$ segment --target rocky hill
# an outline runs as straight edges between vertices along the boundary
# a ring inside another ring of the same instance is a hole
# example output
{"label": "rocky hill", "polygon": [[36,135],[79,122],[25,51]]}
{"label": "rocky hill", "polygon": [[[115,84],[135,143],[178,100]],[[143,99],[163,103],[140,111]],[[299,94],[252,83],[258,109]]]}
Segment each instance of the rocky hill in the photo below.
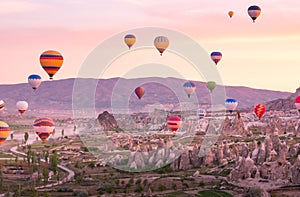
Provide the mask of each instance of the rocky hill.
{"label": "rocky hill", "polygon": [[300,95],[300,88],[298,88],[295,93],[291,94],[289,97],[285,98],[280,98],[273,101],[268,102],[267,105],[267,109],[272,110],[280,111],[284,111],[292,109],[295,109],[294,101],[296,97]]}

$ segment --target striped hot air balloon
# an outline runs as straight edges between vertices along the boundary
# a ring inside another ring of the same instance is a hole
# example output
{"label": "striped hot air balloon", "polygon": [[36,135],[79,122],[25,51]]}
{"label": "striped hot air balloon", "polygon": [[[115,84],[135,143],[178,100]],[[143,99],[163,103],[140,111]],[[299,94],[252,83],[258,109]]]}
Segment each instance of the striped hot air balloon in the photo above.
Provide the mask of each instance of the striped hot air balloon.
{"label": "striped hot air balloon", "polygon": [[296,96],[295,102],[295,106],[300,113],[300,96],[298,96],[297,98]]}
{"label": "striped hot air balloon", "polygon": [[190,81],[189,81],[185,83],[184,82],[183,88],[184,86],[184,90],[188,96],[189,99],[191,95],[191,94],[195,92],[196,91],[196,87],[194,83]]}
{"label": "striped hot air balloon", "polygon": [[206,111],[203,109],[199,109],[198,108],[197,113],[199,117],[199,119],[203,119],[206,115]]}
{"label": "striped hot air balloon", "polygon": [[34,130],[39,137],[42,141],[44,143],[52,133],[55,127],[55,124],[53,120],[49,118],[40,118],[35,120],[33,125],[34,129]]}
{"label": "striped hot air balloon", "polygon": [[167,49],[169,45],[169,41],[167,37],[163,36],[160,36],[156,37],[154,41],[154,45],[158,51],[159,51],[161,56],[162,56],[163,52]]}
{"label": "striped hot air balloon", "polygon": [[34,91],[39,87],[42,81],[42,79],[39,75],[35,74],[33,74],[28,77],[28,82],[30,86],[31,86]]}
{"label": "striped hot air balloon", "polygon": [[0,145],[2,145],[5,141],[9,135],[10,133],[10,129],[8,124],[2,121],[0,121]]}
{"label": "striped hot air balloon", "polygon": [[40,63],[43,68],[47,73],[49,75],[50,79],[53,79],[53,77],[55,74],[61,67],[63,63],[63,56],[58,52],[53,50],[50,50],[43,52],[40,57]]}
{"label": "striped hot air balloon", "polygon": [[131,34],[127,34],[124,38],[124,41],[129,48],[130,50],[131,48],[135,43],[136,41],[136,37],[135,36]]}
{"label": "striped hot air balloon", "polygon": [[145,92],[145,89],[144,88],[140,86],[141,87],[137,87],[135,90],[135,93],[140,100],[143,96]]}
{"label": "striped hot air balloon", "polygon": [[211,59],[215,62],[216,66],[218,63],[222,58],[222,53],[220,52],[212,52],[211,55]]}
{"label": "striped hot air balloon", "polygon": [[172,116],[168,118],[167,122],[168,126],[172,131],[174,133],[176,132],[181,125],[181,118],[178,116]]}
{"label": "striped hot air balloon", "polygon": [[231,113],[236,109],[238,105],[238,101],[236,99],[232,98],[228,98],[227,100],[226,98],[225,105],[226,109]]}
{"label": "striped hot air balloon", "polygon": [[261,117],[265,114],[266,110],[266,109],[265,105],[262,104],[258,104],[254,106],[254,112],[259,119],[261,119]]}
{"label": "striped hot air balloon", "polygon": [[254,6],[250,6],[248,9],[248,15],[252,18],[253,22],[254,23],[257,18],[260,14],[261,12],[261,8],[259,6],[253,5]]}
{"label": "striped hot air balloon", "polygon": [[5,102],[2,100],[0,100],[0,111],[2,111],[3,110],[5,106]]}

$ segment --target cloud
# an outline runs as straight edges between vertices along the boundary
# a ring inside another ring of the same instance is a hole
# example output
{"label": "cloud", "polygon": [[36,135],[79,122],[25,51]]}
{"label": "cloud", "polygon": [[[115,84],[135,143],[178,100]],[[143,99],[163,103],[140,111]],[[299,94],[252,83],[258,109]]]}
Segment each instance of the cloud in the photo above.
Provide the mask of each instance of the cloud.
{"label": "cloud", "polygon": [[39,8],[39,5],[35,3],[30,2],[21,0],[1,0],[0,13],[1,14],[21,13],[25,12],[29,12],[35,10]]}

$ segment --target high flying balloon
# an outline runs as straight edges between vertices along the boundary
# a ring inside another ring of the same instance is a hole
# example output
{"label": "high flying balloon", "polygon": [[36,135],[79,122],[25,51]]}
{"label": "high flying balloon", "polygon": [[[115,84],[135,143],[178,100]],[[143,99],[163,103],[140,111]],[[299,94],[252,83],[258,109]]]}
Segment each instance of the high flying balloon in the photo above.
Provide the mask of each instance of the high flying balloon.
{"label": "high flying balloon", "polygon": [[33,74],[28,77],[28,82],[30,86],[31,86],[34,91],[41,85],[42,79],[39,75],[35,74]]}
{"label": "high flying balloon", "polygon": [[131,48],[135,43],[136,41],[136,37],[135,36],[131,34],[127,34],[124,38],[124,41],[129,48],[130,50]]}
{"label": "high flying balloon", "polygon": [[206,86],[210,91],[211,93],[215,88],[217,84],[215,83],[217,82],[212,81],[208,81],[206,84]]}
{"label": "high flying balloon", "polygon": [[52,133],[55,127],[55,124],[53,120],[49,118],[40,118],[35,120],[33,125],[34,129],[34,130],[41,140],[44,143]]}
{"label": "high flying balloon", "polygon": [[259,6],[253,5],[254,6],[250,6],[248,9],[248,15],[252,18],[253,22],[254,23],[257,18],[260,14],[261,12],[261,8]]}
{"label": "high flying balloon", "polygon": [[228,14],[231,19],[234,14],[234,12],[233,11],[229,11]]}
{"label": "high flying balloon", "polygon": [[184,90],[188,96],[189,99],[191,95],[191,94],[195,92],[196,91],[196,87],[194,83],[190,81],[189,81],[185,83],[184,82],[183,88],[184,86]]}
{"label": "high flying balloon", "polygon": [[161,56],[162,56],[163,52],[167,49],[169,45],[169,41],[167,37],[163,36],[160,36],[156,37],[154,41],[154,45],[158,51],[159,51]]}
{"label": "high flying balloon", "polygon": [[16,106],[21,115],[28,109],[28,103],[25,101],[18,101],[16,104]]}
{"label": "high flying balloon", "polygon": [[295,101],[295,105],[296,109],[300,112],[300,96],[299,96],[297,97],[296,97]]}
{"label": "high flying balloon", "polygon": [[217,66],[218,62],[222,59],[222,53],[220,52],[212,52],[211,54],[211,58]]}
{"label": "high flying balloon", "polygon": [[225,105],[226,109],[231,113],[236,109],[238,105],[238,101],[236,99],[232,98],[228,98],[227,100],[226,98]]}
{"label": "high flying balloon", "polygon": [[0,145],[2,145],[5,141],[9,135],[10,133],[10,129],[8,124],[2,121],[0,121]]}
{"label": "high flying balloon", "polygon": [[262,104],[258,104],[254,106],[254,112],[259,119],[261,119],[261,117],[265,114],[266,110],[266,109],[265,105]]}
{"label": "high flying balloon", "polygon": [[0,111],[2,111],[3,110],[5,106],[5,102],[2,100],[0,100]]}
{"label": "high flying balloon", "polygon": [[63,63],[63,56],[58,52],[53,50],[49,50],[44,52],[40,55],[40,63],[43,68],[47,73],[49,75],[50,79],[53,79],[53,77],[56,73],[61,67]]}
{"label": "high flying balloon", "polygon": [[168,126],[172,131],[174,133],[180,128],[181,124],[181,118],[178,116],[172,116],[168,118],[167,122]]}
{"label": "high flying balloon", "polygon": [[135,90],[135,93],[140,100],[143,96],[145,92],[145,89],[144,88],[140,86],[141,87],[137,87]]}

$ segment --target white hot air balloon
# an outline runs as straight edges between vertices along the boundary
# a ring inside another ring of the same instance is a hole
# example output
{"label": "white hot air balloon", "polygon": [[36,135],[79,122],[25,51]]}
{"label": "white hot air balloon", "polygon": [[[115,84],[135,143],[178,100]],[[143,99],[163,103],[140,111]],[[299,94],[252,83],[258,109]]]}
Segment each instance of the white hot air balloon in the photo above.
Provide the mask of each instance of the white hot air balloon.
{"label": "white hot air balloon", "polygon": [[28,109],[28,103],[25,101],[18,101],[16,104],[16,106],[21,115]]}

